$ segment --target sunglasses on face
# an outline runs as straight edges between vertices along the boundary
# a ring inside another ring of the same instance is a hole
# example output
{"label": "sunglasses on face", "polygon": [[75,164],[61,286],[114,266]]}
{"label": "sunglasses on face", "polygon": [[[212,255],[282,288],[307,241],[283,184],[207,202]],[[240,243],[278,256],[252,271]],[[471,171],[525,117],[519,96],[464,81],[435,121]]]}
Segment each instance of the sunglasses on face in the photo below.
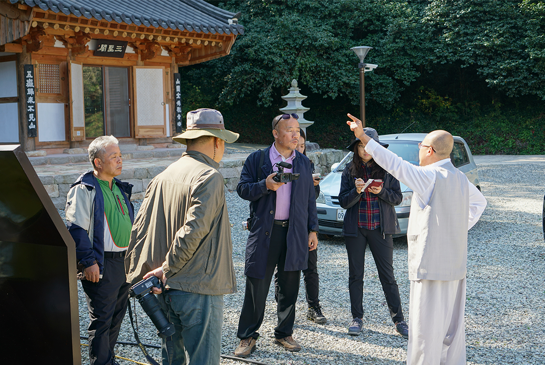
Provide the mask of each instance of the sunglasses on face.
{"label": "sunglasses on face", "polygon": [[292,114],[284,114],[280,115],[274,125],[273,129],[275,129],[281,119],[287,120],[288,119],[293,118],[297,120],[298,120],[299,116],[295,113],[290,113]]}

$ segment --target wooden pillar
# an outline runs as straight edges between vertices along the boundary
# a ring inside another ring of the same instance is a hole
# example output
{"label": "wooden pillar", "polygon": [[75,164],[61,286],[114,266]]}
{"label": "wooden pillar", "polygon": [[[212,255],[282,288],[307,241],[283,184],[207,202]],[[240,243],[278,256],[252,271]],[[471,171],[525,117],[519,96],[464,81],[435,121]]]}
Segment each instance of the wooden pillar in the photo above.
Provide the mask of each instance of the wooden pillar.
{"label": "wooden pillar", "polygon": [[[24,64],[31,64],[31,54],[26,52],[26,45],[23,45],[22,52],[17,54],[16,67],[18,90],[18,95],[19,101],[18,105],[19,109],[19,141],[24,151],[33,151],[36,149],[35,142],[36,137],[28,137],[28,132],[26,107],[25,83]],[[38,119],[37,123],[39,123]]]}

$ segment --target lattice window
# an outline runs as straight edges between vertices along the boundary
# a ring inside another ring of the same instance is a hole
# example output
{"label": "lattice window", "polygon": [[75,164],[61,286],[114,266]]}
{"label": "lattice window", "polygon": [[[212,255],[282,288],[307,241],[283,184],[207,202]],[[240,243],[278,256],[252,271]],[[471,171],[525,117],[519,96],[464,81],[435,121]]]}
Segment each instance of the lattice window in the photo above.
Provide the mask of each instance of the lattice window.
{"label": "lattice window", "polygon": [[40,93],[55,94],[61,94],[60,68],[58,64],[38,64],[39,79],[39,85],[38,85]]}

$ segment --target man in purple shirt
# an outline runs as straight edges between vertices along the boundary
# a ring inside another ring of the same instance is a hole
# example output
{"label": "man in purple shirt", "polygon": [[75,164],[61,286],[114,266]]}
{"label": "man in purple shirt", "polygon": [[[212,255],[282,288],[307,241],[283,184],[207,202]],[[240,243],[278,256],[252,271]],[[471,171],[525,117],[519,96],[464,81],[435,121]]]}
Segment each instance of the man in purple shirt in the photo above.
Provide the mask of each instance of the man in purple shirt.
{"label": "man in purple shirt", "polygon": [[[283,114],[273,118],[272,126],[275,142],[265,150],[252,153],[245,162],[237,189],[239,197],[250,201],[251,218],[249,222],[249,234],[246,250],[245,273],[247,278],[245,296],[238,327],[237,336],[241,341],[235,352],[235,356],[247,357],[255,350],[258,331],[263,321],[267,296],[274,271],[278,269],[278,302],[277,306],[278,324],[274,332],[275,342],[289,351],[300,351],[301,347],[292,337],[295,318],[295,309],[300,279],[300,271],[307,268],[309,250],[315,250],[318,243],[317,237],[318,225],[311,164],[308,158],[296,150],[300,134],[297,114]],[[291,169],[284,169],[284,173],[291,172],[300,174],[298,179],[285,184],[272,180],[278,170],[276,163],[285,162],[292,165]]]}

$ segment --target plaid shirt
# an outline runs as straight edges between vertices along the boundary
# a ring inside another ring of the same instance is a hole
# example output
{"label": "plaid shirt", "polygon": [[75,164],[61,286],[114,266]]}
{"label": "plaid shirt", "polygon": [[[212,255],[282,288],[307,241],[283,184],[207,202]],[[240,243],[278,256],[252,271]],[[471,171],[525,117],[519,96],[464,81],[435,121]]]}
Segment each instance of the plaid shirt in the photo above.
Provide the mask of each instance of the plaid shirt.
{"label": "plaid shirt", "polygon": [[[370,230],[376,230],[380,225],[380,213],[378,197],[370,192],[363,192],[360,198],[358,214],[358,228],[364,228]],[[363,163],[363,168],[364,174],[363,179],[365,183],[371,177],[371,168],[367,167],[367,165]]]}

